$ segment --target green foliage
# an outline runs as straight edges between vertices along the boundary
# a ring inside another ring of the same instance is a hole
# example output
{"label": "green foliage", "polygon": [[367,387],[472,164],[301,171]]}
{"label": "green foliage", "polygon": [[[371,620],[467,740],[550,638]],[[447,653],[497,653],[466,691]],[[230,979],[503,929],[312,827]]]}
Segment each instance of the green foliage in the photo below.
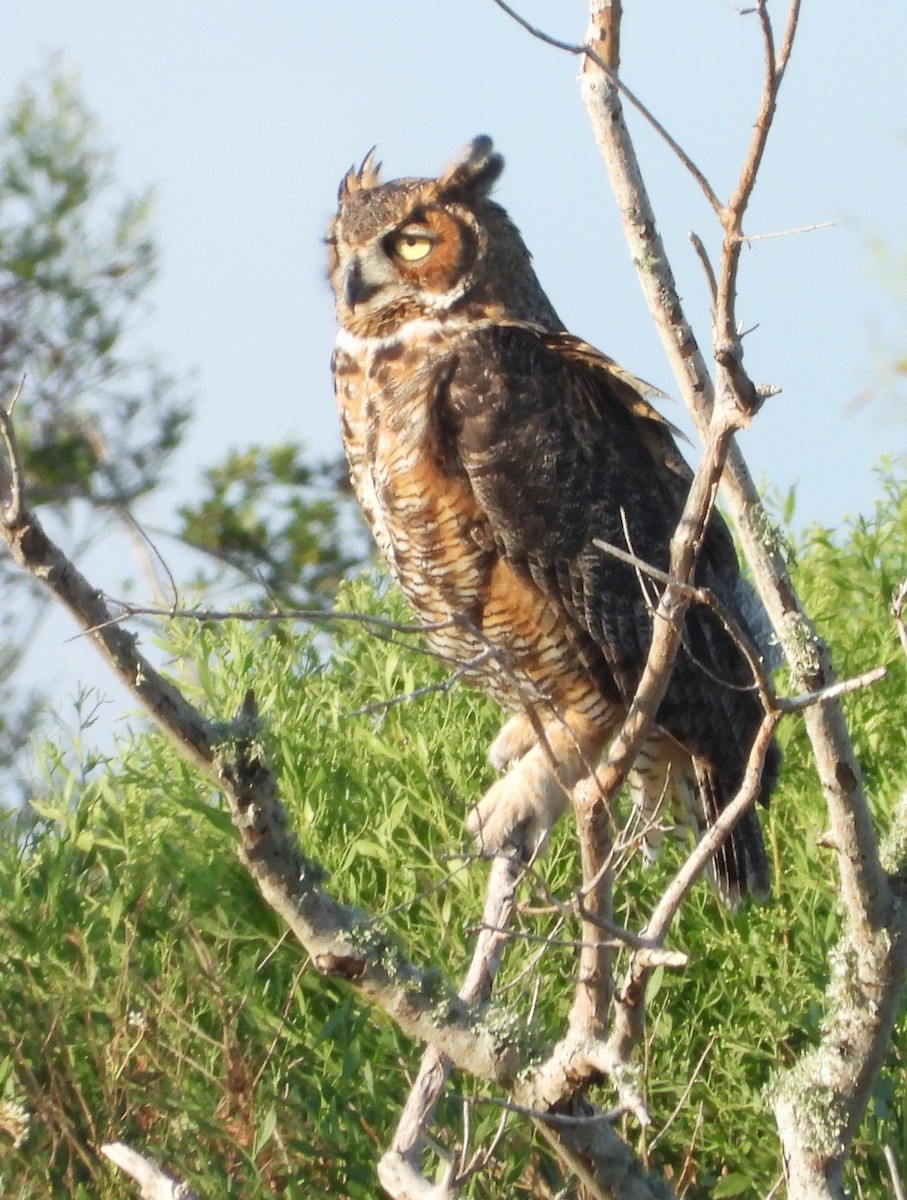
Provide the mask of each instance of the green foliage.
{"label": "green foliage", "polygon": [[[110,514],[158,485],[169,457],[180,441],[187,408],[174,383],[130,333],[144,311],[144,296],[155,275],[155,252],[148,228],[150,195],[112,200],[112,156],[100,143],[95,124],[73,82],[53,66],[46,80],[23,86],[0,121],[0,401],[8,407],[17,395],[17,426],[30,504],[44,504],[52,522],[81,523],[80,536],[91,539]],[[33,730],[43,698],[21,692],[12,682],[44,609],[44,595],[5,559],[0,562],[0,773],[8,773]]]}
{"label": "green foliage", "polygon": [[[0,1191],[12,1200],[82,1194],[109,1200],[132,1192],[98,1157],[95,1147],[112,1137],[131,1141],[182,1171],[207,1196],[375,1196],[374,1163],[389,1139],[417,1053],[383,1017],[372,1018],[343,986],[320,979],[280,928],[233,857],[228,818],[217,800],[157,734],[139,731],[117,757],[76,780],[50,750],[36,827],[27,841],[0,841]],[[483,753],[500,717],[489,701],[465,690],[438,691],[390,708],[380,703],[441,681],[437,664],[394,632],[384,641],[357,624],[338,624],[329,659],[321,655],[322,637],[275,626],[171,624],[166,639],[186,691],[213,717],[227,720],[254,686],[266,750],[305,852],[325,865],[334,894],[366,908],[421,961],[458,976],[468,952],[469,929],[480,913],[485,867],[463,856],[463,809],[489,781]],[[628,1118],[622,1130],[654,1169],[666,1171],[688,1197],[766,1195],[780,1174],[777,1141],[764,1090],[774,1075],[819,1037],[830,950],[837,940],[836,886],[830,856],[815,843],[825,824],[823,804],[798,719],[783,727],[786,758],[782,784],[764,823],[776,880],[771,904],[728,915],[705,884],[698,886],[679,918],[671,942],[691,956],[685,972],[655,972],[649,991],[649,1030],[640,1070],[654,1124],[645,1134]],[[846,700],[883,829],[907,766],[902,704],[906,671],[887,613],[894,585],[907,570],[907,483],[888,474],[878,512],[834,535],[813,529],[796,549],[797,576],[845,675],[885,661],[887,680]],[[541,1044],[559,1034],[572,997],[575,930],[547,912],[526,911],[499,978],[496,1022]],[[853,1173],[868,1197],[888,1189],[880,1144],[907,1145],[907,1029],[903,1020],[854,1150]],[[520,1117],[511,1116],[493,1168],[469,1186],[472,1199],[553,1194],[565,1184]],[[679,861],[683,847],[670,845],[654,868],[634,862],[619,880],[616,916],[635,927]],[[565,821],[539,869],[552,893],[567,898],[577,879],[574,837]],[[338,608],[407,619],[396,592],[380,597],[365,577],[344,589]],[[456,1077],[453,1090],[481,1099],[471,1114],[475,1144],[490,1140],[501,1116],[484,1086]],[[440,1108],[438,1129],[460,1135],[461,1105],[451,1097]]]}
{"label": "green foliage", "polygon": [[[311,464],[305,460],[301,445],[288,443],[274,447],[251,446],[229,454],[223,463],[203,472],[204,495],[179,509],[181,539],[265,590],[271,599],[286,608],[317,604],[333,599],[342,577],[368,555],[366,536],[358,512],[345,489],[346,467],[338,463]],[[198,581],[202,589],[212,581],[204,576]]]}
{"label": "green foliage", "polygon": [[0,394],[8,404],[25,378],[20,399],[22,447],[32,502],[51,503],[63,515],[77,498],[101,506],[126,504],[156,486],[169,456],[178,444],[186,415],[185,401],[177,398],[173,380],[126,335],[141,315],[143,298],[155,274],[155,252],[148,225],[151,203],[149,193],[112,202],[112,154],[100,144],[94,122],[74,83],[54,67],[46,84],[23,86],[0,126]]}
{"label": "green foliage", "polygon": [[[8,406],[17,395],[16,426],[23,462],[28,503],[86,547],[119,520],[132,533],[130,506],[160,486],[188,419],[188,404],[180,386],[135,337],[156,272],[157,255],[150,228],[151,193],[124,197],[115,185],[114,156],[102,143],[94,120],[74,81],[53,64],[45,77],[22,87],[0,122],[0,401]],[[306,465],[300,445],[289,444],[266,450],[253,446],[205,472],[201,498],[181,508],[176,536],[205,553],[205,566],[196,579],[212,585],[211,562],[226,566],[278,602],[290,605],[324,604],[335,591],[342,573],[365,557],[361,527],[343,498],[336,468]],[[46,596],[4,558],[0,562],[0,777],[15,774],[18,754],[31,738],[47,698],[21,692],[14,679],[46,607]]]}

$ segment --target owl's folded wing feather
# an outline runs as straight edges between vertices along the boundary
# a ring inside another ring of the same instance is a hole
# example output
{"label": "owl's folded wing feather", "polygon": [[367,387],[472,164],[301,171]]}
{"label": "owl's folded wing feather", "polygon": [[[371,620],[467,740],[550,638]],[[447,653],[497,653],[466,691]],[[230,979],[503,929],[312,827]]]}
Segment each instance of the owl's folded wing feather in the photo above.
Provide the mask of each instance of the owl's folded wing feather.
{"label": "owl's folded wing feather", "polygon": [[[515,325],[478,330],[461,349],[446,389],[456,434],[458,455],[501,553],[564,606],[600,647],[621,693],[628,701],[635,689],[651,638],[651,608],[661,586],[637,570],[606,555],[593,544],[594,538],[617,546],[662,571],[668,570],[668,545],[680,515],[692,476],[675,444],[671,428],[648,403],[633,380],[585,344],[562,334],[545,334]],[[738,572],[731,537],[718,517],[711,522],[702,552],[708,574],[730,581]]]}

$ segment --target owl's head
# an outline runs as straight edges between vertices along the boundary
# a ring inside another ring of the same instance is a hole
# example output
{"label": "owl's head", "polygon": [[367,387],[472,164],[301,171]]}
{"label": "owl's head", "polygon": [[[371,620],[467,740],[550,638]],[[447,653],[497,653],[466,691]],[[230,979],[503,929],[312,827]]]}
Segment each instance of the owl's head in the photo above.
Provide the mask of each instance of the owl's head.
{"label": "owl's head", "polygon": [[339,208],[329,230],[329,273],[341,325],[354,333],[388,335],[409,319],[457,314],[469,317],[495,316],[536,321],[556,328],[560,325],[536,279],[525,245],[504,210],[488,197],[505,164],[488,137],[479,136],[435,179],[403,179],[381,184],[373,153],[344,177],[338,193]]}

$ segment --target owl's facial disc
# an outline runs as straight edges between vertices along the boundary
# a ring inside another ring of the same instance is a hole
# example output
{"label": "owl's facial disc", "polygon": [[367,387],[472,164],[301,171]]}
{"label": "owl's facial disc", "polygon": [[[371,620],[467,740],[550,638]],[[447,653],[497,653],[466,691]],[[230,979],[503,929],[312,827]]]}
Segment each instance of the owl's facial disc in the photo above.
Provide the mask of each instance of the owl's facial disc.
{"label": "owl's facial disc", "polygon": [[408,274],[407,269],[423,265],[435,249],[438,239],[437,234],[427,225],[408,223],[396,228],[375,243],[362,248],[346,265],[343,275],[343,296],[351,310],[367,303],[381,291],[396,291],[401,277]]}
{"label": "owl's facial disc", "polygon": [[458,203],[438,203],[431,180],[425,184],[389,185],[354,195],[342,207],[329,238],[330,271],[342,319],[349,319],[357,327],[376,320],[384,330],[418,316],[436,316],[452,309],[470,291],[485,234],[474,214]]}
{"label": "owl's facial disc", "polygon": [[387,302],[388,298],[398,281],[396,270],[381,247],[373,243],[348,251],[341,251],[338,257],[337,274],[338,293],[345,306],[357,315],[372,310],[379,311]]}

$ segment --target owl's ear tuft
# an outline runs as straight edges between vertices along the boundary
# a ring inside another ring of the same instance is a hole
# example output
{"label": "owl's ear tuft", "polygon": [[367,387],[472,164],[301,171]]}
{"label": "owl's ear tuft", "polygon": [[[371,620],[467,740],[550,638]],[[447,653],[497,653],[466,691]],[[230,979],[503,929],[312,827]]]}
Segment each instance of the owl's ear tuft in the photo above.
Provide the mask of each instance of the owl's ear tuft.
{"label": "owl's ear tuft", "polygon": [[376,147],[372,147],[358,169],[353,165],[342,180],[338,190],[338,199],[341,203],[354,193],[370,189],[379,185],[381,164],[375,161],[375,153]]}
{"label": "owl's ear tuft", "polygon": [[487,195],[503,170],[504,158],[494,151],[492,139],[484,134],[474,139],[446,169],[438,181],[438,189],[441,195],[447,198],[466,198],[473,199]]}

